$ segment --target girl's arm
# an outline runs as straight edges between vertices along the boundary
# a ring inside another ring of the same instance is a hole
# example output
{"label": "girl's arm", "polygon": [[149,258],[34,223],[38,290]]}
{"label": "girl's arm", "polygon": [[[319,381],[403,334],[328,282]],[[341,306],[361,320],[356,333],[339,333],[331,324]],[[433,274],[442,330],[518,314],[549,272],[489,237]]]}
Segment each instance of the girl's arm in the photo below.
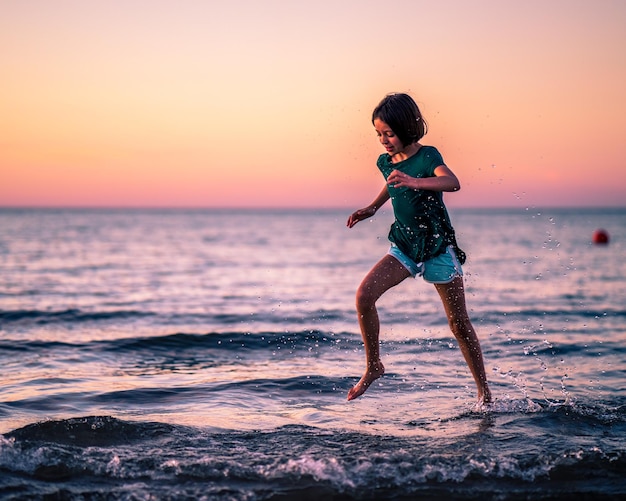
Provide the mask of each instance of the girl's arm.
{"label": "girl's arm", "polygon": [[350,228],[360,221],[368,218],[373,216],[381,206],[389,200],[390,196],[388,192],[387,185],[384,185],[381,191],[376,198],[371,204],[364,208],[360,209],[356,211],[348,218],[347,225]]}
{"label": "girl's arm", "polygon": [[390,186],[397,187],[405,187],[416,190],[422,190],[447,192],[458,191],[460,188],[460,183],[454,173],[445,165],[441,165],[434,169],[435,177],[419,178],[412,177],[398,170],[394,170],[388,177],[387,182]]}

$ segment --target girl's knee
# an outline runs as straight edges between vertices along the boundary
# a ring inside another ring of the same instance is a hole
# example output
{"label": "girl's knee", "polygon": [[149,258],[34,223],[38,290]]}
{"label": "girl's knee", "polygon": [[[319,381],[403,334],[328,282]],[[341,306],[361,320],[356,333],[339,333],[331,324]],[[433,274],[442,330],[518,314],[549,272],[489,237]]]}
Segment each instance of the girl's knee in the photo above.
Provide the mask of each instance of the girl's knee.
{"label": "girl's knee", "polygon": [[450,315],[448,319],[449,326],[452,332],[458,340],[460,338],[464,339],[472,336],[473,331],[473,327],[469,318],[465,315],[458,316],[454,315]]}
{"label": "girl's knee", "polygon": [[356,294],[356,306],[358,311],[363,311],[371,309],[375,306],[376,301],[378,298],[374,296],[368,288],[364,287],[359,287]]}

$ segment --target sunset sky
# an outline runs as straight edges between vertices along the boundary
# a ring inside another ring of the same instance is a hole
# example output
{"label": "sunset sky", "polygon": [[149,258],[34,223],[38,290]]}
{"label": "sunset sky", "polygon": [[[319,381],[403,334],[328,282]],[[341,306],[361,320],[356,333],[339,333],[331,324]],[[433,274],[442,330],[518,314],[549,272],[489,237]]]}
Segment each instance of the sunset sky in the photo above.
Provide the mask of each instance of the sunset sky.
{"label": "sunset sky", "polygon": [[319,207],[360,207],[370,202],[383,184],[374,162],[382,151],[370,122],[372,109],[388,92],[409,92],[418,102],[431,129],[422,143],[435,145],[461,181],[462,191],[446,196],[450,207],[530,206],[625,206],[626,200],[626,4],[623,0],[436,1],[390,1],[180,0],[1,0],[0,5],[0,206]]}

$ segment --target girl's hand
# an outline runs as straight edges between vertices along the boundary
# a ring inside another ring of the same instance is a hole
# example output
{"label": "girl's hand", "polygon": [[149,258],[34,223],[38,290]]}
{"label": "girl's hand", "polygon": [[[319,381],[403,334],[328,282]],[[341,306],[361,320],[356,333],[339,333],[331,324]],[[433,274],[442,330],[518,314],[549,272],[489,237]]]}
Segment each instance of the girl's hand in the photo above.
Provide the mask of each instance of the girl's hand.
{"label": "girl's hand", "polygon": [[416,190],[419,189],[419,178],[412,177],[403,172],[397,170],[393,170],[387,179],[387,183],[390,187],[399,188],[404,187]]}
{"label": "girl's hand", "polygon": [[368,207],[360,209],[356,211],[348,218],[347,225],[350,229],[358,222],[373,216],[376,212],[376,208],[372,207],[373,206],[368,206]]}

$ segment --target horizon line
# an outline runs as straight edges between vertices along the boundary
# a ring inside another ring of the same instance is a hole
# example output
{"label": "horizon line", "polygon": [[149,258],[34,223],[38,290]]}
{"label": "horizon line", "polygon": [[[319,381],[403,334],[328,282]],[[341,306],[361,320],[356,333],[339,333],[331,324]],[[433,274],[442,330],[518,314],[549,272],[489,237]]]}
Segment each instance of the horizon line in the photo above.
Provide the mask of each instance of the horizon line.
{"label": "horizon line", "polygon": [[[4,205],[0,204],[0,210],[82,210],[135,210],[139,211],[144,210],[149,211],[153,210],[190,211],[297,211],[340,211],[351,210],[351,206],[267,206],[263,205],[255,206],[208,206],[154,205]],[[622,205],[531,205],[527,206],[515,205],[491,206],[452,206],[448,205],[447,210],[478,210],[482,211],[505,210],[546,210],[550,209],[563,210],[626,210],[626,204]],[[388,210],[393,208],[389,207],[381,207],[381,210]]]}

